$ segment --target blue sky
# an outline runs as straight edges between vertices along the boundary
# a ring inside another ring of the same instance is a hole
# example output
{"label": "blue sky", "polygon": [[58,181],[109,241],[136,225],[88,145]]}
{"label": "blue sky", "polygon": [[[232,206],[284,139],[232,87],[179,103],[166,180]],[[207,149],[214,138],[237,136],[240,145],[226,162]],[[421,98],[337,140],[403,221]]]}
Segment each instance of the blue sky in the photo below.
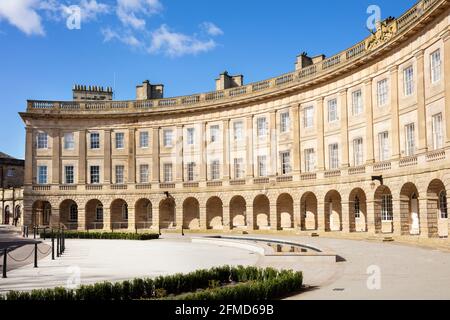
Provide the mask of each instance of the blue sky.
{"label": "blue sky", "polygon": [[[26,109],[26,99],[59,100],[70,100],[72,84],[115,86],[115,99],[121,100],[134,99],[136,85],[147,79],[152,82],[165,84],[165,96],[177,96],[214,90],[214,78],[225,69],[233,74],[244,74],[246,83],[261,80],[294,70],[295,56],[304,51],[311,55],[324,54],[328,56],[353,45],[367,36],[366,22],[368,5],[376,4],[381,8],[382,18],[398,16],[414,4],[414,0],[371,0],[321,1],[282,0],[276,2],[260,0],[233,0],[223,1],[201,0],[189,1],[169,0],[0,0],[0,106],[1,110],[0,151],[22,158],[24,154],[24,126],[17,113]],[[67,20],[73,23],[71,5],[81,8],[81,28],[69,30],[66,25]]]}

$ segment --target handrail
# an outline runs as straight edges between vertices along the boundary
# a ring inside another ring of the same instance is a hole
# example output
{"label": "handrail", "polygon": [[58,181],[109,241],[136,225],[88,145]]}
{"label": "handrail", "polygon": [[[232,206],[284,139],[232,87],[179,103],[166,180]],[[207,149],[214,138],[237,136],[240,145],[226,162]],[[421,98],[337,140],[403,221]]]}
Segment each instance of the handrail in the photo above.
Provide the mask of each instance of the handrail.
{"label": "handrail", "polygon": [[[56,110],[63,112],[96,111],[94,112],[131,110],[136,112],[149,110],[156,107],[169,108],[174,107],[198,105],[204,103],[219,102],[236,99],[242,99],[256,93],[262,94],[281,87],[286,87],[311,81],[312,77],[318,77],[331,72],[334,72],[338,67],[347,63],[374,49],[367,45],[372,40],[377,40],[376,35],[371,35],[354,46],[324,60],[303,69],[281,75],[273,78],[252,83],[240,87],[206,93],[160,99],[137,101],[87,101],[83,102],[71,101],[52,101],[28,100],[27,111],[45,112]],[[391,21],[385,21],[390,26],[395,25],[392,29],[393,36],[403,33],[421,17],[427,12],[433,9],[437,3],[444,3],[447,1],[441,0],[422,0],[398,18]],[[383,45],[390,42],[387,40]]]}

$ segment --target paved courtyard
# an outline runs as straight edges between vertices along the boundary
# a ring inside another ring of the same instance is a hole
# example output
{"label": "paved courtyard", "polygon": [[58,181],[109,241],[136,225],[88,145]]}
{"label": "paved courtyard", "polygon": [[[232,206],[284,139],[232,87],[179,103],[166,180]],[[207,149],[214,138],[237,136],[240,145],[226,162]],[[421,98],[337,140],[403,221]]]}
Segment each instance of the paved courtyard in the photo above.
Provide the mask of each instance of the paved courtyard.
{"label": "paved courtyard", "polygon": [[[450,299],[450,253],[390,243],[320,238],[312,238],[289,236],[276,236],[276,238],[294,240],[298,242],[332,250],[346,260],[336,263],[325,263],[307,262],[294,264],[281,258],[275,263],[268,264],[264,257],[246,250],[210,244],[191,243],[189,237],[182,238],[178,235],[164,235],[163,239],[150,241],[82,240],[66,240],[66,252],[63,258],[52,261],[50,255],[39,260],[39,269],[27,266],[10,271],[7,279],[0,279],[0,292],[60,286],[64,286],[68,283],[76,283],[78,276],[83,284],[107,280],[114,281],[192,271],[196,269],[224,265],[248,265],[265,266],[272,265],[276,267],[300,270],[304,271],[304,282],[310,289],[290,299]],[[372,290],[367,287],[368,279],[372,287]],[[369,276],[368,269],[375,273]]]}

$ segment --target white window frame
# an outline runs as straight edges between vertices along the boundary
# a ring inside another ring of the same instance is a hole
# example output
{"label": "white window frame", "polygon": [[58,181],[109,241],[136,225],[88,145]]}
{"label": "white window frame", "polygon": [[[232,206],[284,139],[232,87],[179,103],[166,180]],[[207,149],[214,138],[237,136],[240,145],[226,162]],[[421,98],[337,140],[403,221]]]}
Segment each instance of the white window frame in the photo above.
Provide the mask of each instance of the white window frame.
{"label": "white window frame", "polygon": [[381,132],[378,134],[379,146],[379,154],[380,162],[387,161],[389,160],[390,156],[390,155],[389,132],[387,131],[383,131],[385,132]]}
{"label": "white window frame", "polygon": [[64,149],[67,150],[74,150],[75,148],[75,136],[73,132],[66,132],[68,133],[64,133]]}
{"label": "white window frame", "polygon": [[309,106],[304,109],[304,128],[310,128],[314,127],[314,108],[313,106]]}
{"label": "white window frame", "polygon": [[361,115],[363,112],[363,104],[362,91],[363,90],[359,89],[352,92],[352,115],[355,116]]}
{"label": "white window frame", "polygon": [[149,165],[147,164],[140,164],[139,169],[140,184],[141,183],[149,183]]}
{"label": "white window frame", "polygon": [[139,136],[140,147],[141,149],[145,149],[149,148],[149,132],[147,131],[140,131]]}
{"label": "white window frame", "polygon": [[38,184],[43,185],[49,184],[48,183],[48,167],[45,165],[39,165],[38,168]]}
{"label": "white window frame", "polygon": [[435,84],[441,81],[442,77],[442,64],[441,51],[439,48],[430,54],[430,64],[431,84]]}
{"label": "white window frame", "polygon": [[357,219],[361,218],[361,204],[360,200],[358,196],[356,196],[354,200],[354,215],[355,219]]}
{"label": "white window frame", "polygon": [[169,148],[173,147],[173,130],[171,129],[164,129],[163,132],[163,144],[165,148]]}
{"label": "white window frame", "polygon": [[195,181],[195,166],[196,166],[195,162],[190,162],[187,164],[186,173],[186,178],[188,182],[192,182]]}
{"label": "white window frame", "polygon": [[214,181],[216,180],[220,180],[220,161],[218,160],[213,160],[210,164],[210,180]]}
{"label": "white window frame", "polygon": [[257,120],[257,136],[260,138],[265,137],[267,136],[268,126],[268,125],[266,117],[258,117]]}
{"label": "white window frame", "polygon": [[125,183],[125,166],[123,165],[116,165],[115,168],[115,184],[117,184],[121,185]]}
{"label": "white window frame", "polygon": [[220,138],[220,126],[218,125],[211,125],[210,128],[210,141],[211,143],[215,143],[219,142]]}
{"label": "white window frame", "polygon": [[353,141],[353,153],[354,157],[353,162],[354,160],[354,166],[362,166],[364,163],[364,149],[363,138],[359,137],[360,138],[355,138]]}
{"label": "white window frame", "polygon": [[96,165],[92,165],[89,170],[90,174],[90,184],[100,184],[100,166]]}
{"label": "white window frame", "polygon": [[233,123],[233,129],[234,137],[234,141],[242,141],[243,139],[243,133],[244,125],[242,121],[237,121]]}
{"label": "white window frame", "polygon": [[91,132],[90,135],[90,149],[92,150],[96,150],[100,149],[100,133],[98,132]]}
{"label": "white window frame", "polygon": [[331,143],[333,144],[329,144],[328,148],[329,152],[329,169],[331,170],[335,170],[339,169],[339,144],[337,143]]}
{"label": "white window frame", "polygon": [[414,70],[413,66],[407,66],[403,71],[403,77],[404,77],[403,81],[404,85],[404,95],[407,97],[412,96],[414,92]]}
{"label": "white window frame", "polygon": [[261,155],[257,157],[258,172],[258,176],[261,177],[266,177],[268,176],[267,167],[267,156],[265,155]]}
{"label": "white window frame", "polygon": [[448,219],[448,207],[446,191],[444,190],[442,190],[439,194],[439,208],[440,218],[443,219]]}
{"label": "white window frame", "polygon": [[410,123],[406,125],[405,126],[405,153],[407,157],[410,157],[415,155],[416,151],[415,130],[415,123]]}
{"label": "white window frame", "polygon": [[48,134],[45,132],[39,132],[37,135],[37,149],[48,149]]}
{"label": "white window frame", "polygon": [[187,135],[186,139],[187,143],[187,145],[194,145],[195,141],[195,128],[191,127],[189,128],[187,128],[186,135]]}
{"label": "white window frame", "polygon": [[389,92],[388,87],[388,79],[386,78],[377,82],[377,97],[378,107],[382,107],[387,105],[388,101],[388,96]]}
{"label": "white window frame", "polygon": [[292,173],[291,158],[291,152],[289,151],[285,151],[280,153],[281,171],[282,175],[288,175]]}
{"label": "white window frame", "polygon": [[309,148],[304,150],[305,158],[305,172],[314,172],[315,170],[315,151],[313,148]]}
{"label": "white window frame", "polygon": [[382,195],[381,204],[381,216],[382,222],[392,222],[393,220],[393,210],[392,199],[392,195],[388,194],[384,194],[386,195]]}
{"label": "white window frame", "polygon": [[104,216],[103,213],[103,206],[102,204],[98,204],[96,207],[96,221],[98,222],[103,221]]}
{"label": "white window frame", "polygon": [[290,131],[290,113],[289,111],[285,111],[285,112],[280,113],[280,132],[282,133],[286,133]]}
{"label": "white window frame", "polygon": [[128,221],[128,207],[127,203],[124,203],[122,206],[122,220],[124,221]]}
{"label": "white window frame", "polygon": [[438,150],[443,148],[444,146],[444,142],[443,121],[443,117],[442,113],[439,113],[432,116],[432,124],[433,144],[434,150]]}
{"label": "white window frame", "polygon": [[73,222],[77,222],[78,218],[78,208],[76,204],[74,203],[72,203],[69,208],[69,221]]}
{"label": "white window frame", "polygon": [[123,150],[125,147],[125,133],[123,132],[116,132],[115,135],[115,145],[116,149],[121,150]]}
{"label": "white window frame", "polygon": [[244,178],[245,170],[244,172],[243,164],[244,166],[243,158],[235,158],[234,161],[234,179],[240,179]]}
{"label": "white window frame", "polygon": [[331,123],[336,122],[339,120],[338,111],[337,99],[331,99],[327,101],[328,118],[328,122]]}
{"label": "white window frame", "polygon": [[65,166],[64,167],[64,183],[67,184],[74,184],[75,180],[74,179],[75,175],[74,174],[74,166],[72,165],[67,165]]}
{"label": "white window frame", "polygon": [[163,174],[164,182],[167,183],[173,182],[173,167],[172,163],[164,163],[163,166]]}

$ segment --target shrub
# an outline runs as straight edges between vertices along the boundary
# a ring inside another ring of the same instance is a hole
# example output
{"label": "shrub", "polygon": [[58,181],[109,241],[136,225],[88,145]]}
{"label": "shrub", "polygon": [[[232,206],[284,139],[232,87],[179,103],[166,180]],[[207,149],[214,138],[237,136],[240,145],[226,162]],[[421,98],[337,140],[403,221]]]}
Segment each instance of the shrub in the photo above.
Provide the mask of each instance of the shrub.
{"label": "shrub", "polygon": [[[117,233],[109,232],[111,233],[95,232],[85,232],[69,231],[64,232],[64,237],[67,239],[99,239],[122,240],[153,240],[159,238],[159,234],[149,233]],[[41,238],[51,238],[52,234],[49,232],[43,232],[39,234]]]}
{"label": "shrub", "polygon": [[154,279],[137,279],[115,283],[105,282],[92,285],[83,285],[74,291],[62,288],[35,290],[28,292],[9,291],[4,298],[0,294],[0,299],[23,301],[35,300],[40,301],[62,301],[81,300],[85,301],[112,300],[116,301],[146,299],[170,299],[193,300],[267,300],[281,297],[300,290],[302,286],[302,272],[278,271],[272,268],[260,269],[253,267],[233,267],[225,266],[204,270],[199,270],[186,274],[178,274],[167,276],[161,276]]}

